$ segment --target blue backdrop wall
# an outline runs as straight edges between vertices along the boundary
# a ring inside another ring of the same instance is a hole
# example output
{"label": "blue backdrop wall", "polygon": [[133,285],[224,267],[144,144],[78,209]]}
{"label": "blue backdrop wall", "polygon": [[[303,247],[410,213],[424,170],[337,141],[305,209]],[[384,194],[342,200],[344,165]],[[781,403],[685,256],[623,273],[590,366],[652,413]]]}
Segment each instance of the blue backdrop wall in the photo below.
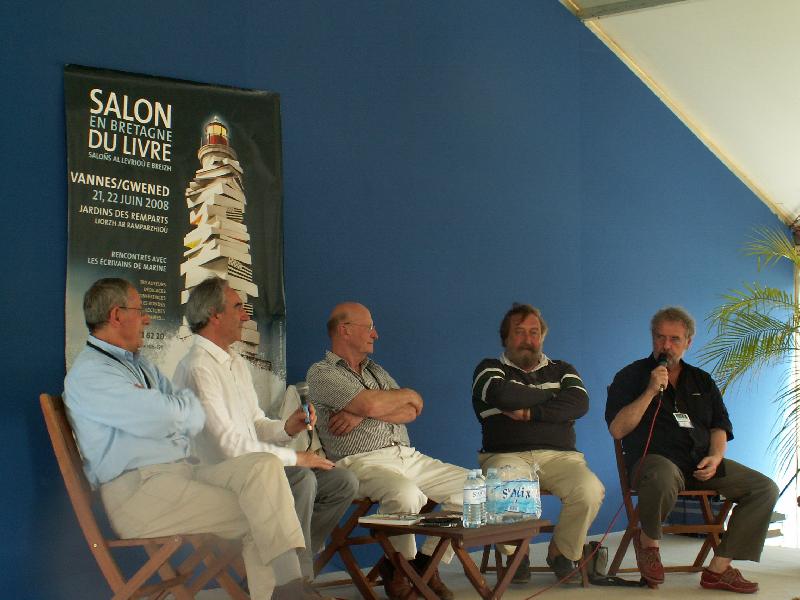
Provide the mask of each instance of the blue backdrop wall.
{"label": "blue backdrop wall", "polygon": [[[351,298],[371,306],[380,337],[375,355],[402,384],[420,390],[427,407],[410,432],[421,451],[467,466],[475,464],[480,432],[470,408],[470,376],[479,359],[500,353],[497,325],[513,300],[538,304],[550,324],[546,353],[573,362],[584,377],[593,401],[591,412],[578,422],[579,444],[608,488],[607,499],[592,532],[603,531],[619,502],[610,442],[602,416],[606,386],[619,368],[649,352],[648,318],[661,305],[680,302],[702,320],[724,290],[756,277],[753,263],[738,252],[753,226],[777,223],[775,217],[587,30],[557,2],[308,2],[120,2],[107,1],[6,3],[2,9],[4,94],[0,98],[6,133],[2,233],[9,260],[1,298],[7,315],[2,356],[7,380],[0,434],[4,442],[0,561],[5,595],[16,598],[101,597],[107,592],[70,512],[38,409],[37,393],[62,390],[66,235],[66,194],[62,70],[66,62],[275,91],[282,96],[285,199],[285,248],[289,379],[298,380],[327,347],[324,322],[333,304]],[[765,445],[772,419],[767,385],[748,387],[728,398],[738,436],[729,453],[764,470],[771,468]],[[791,273],[777,270],[770,279],[789,288]],[[694,349],[708,338],[702,326]]]}

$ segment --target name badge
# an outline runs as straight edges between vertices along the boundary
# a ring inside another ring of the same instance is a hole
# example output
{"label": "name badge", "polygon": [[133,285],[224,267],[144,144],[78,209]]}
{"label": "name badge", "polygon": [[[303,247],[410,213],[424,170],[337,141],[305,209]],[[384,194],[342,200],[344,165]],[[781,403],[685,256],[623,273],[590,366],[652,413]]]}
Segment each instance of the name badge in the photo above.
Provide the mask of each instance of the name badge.
{"label": "name badge", "polygon": [[688,415],[684,413],[675,412],[673,415],[680,427],[685,428],[694,428]]}

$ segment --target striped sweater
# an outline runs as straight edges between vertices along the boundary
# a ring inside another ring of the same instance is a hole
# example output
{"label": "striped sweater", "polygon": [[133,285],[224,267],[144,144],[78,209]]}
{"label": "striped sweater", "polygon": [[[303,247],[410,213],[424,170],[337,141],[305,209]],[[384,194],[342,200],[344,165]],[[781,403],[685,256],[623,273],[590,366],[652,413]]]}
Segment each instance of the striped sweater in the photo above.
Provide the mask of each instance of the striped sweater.
{"label": "striped sweater", "polygon": [[[496,453],[544,449],[557,450],[575,450],[576,437],[573,422],[588,412],[589,398],[581,379],[574,367],[565,361],[551,360],[544,356],[539,365],[531,372],[526,372],[511,364],[503,355],[500,359],[485,359],[476,367],[473,378],[472,397],[473,407],[482,428],[482,451]],[[531,408],[531,421],[517,421],[505,415],[501,411],[512,411],[521,408]]]}

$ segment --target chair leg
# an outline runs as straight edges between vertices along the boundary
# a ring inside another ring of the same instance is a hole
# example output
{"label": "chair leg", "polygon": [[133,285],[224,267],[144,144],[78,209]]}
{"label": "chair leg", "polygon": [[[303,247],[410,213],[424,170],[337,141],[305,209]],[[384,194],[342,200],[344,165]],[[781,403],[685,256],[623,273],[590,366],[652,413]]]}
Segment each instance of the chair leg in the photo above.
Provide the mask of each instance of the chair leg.
{"label": "chair leg", "polygon": [[[179,574],[184,576],[188,580],[194,570],[193,566],[191,569],[179,567],[177,573],[167,559],[158,569],[158,574],[164,582],[171,579],[177,578]],[[154,595],[154,599],[166,598],[168,594],[172,594],[176,600],[193,600],[194,594],[188,591],[182,583],[168,590],[164,590]],[[157,553],[159,547],[154,544],[149,544],[144,546],[145,550],[150,557]],[[185,562],[191,562],[191,557]],[[202,552],[208,551],[205,547]]]}
{"label": "chair leg", "polygon": [[484,545],[483,550],[480,566],[480,573],[486,573],[491,549],[491,545]]}
{"label": "chair leg", "polygon": [[608,571],[608,576],[616,576],[622,561],[626,554],[633,537],[638,528],[629,524],[624,533]]}
{"label": "chair leg", "polygon": [[236,559],[240,552],[239,548],[234,546],[219,548],[219,554],[211,552],[205,554],[203,561],[207,568],[196,577],[189,589],[193,594],[204,588],[208,582],[215,580],[228,591],[226,584],[230,585],[234,580],[225,572],[231,562]]}
{"label": "chair leg", "polygon": [[358,525],[358,519],[366,514],[372,505],[372,502],[367,500],[359,500],[354,501],[355,507],[347,519],[344,524],[338,525],[331,533],[330,543],[319,553],[314,563],[314,571],[317,575],[341,548],[347,545],[349,536]]}
{"label": "chair leg", "polygon": [[148,579],[158,571],[161,566],[182,546],[183,542],[181,538],[176,536],[172,541],[160,546],[155,550],[148,550],[149,560],[120,588],[116,590],[112,600],[128,600],[145,584]]}
{"label": "chair leg", "polygon": [[503,579],[505,572],[505,566],[503,562],[503,556],[496,544],[494,548],[495,566],[495,572],[496,570],[498,580]]}
{"label": "chair leg", "polygon": [[[703,496],[701,500],[701,510],[706,523],[721,526],[723,525],[732,507],[732,502],[726,499],[718,514],[714,516],[708,497]],[[693,565],[694,568],[702,568],[710,551],[715,550],[720,542],[720,535],[715,532],[709,532],[706,537]]]}
{"label": "chair leg", "polygon": [[378,581],[380,578],[380,572],[382,563],[387,560],[385,556],[381,556],[375,564],[369,571],[366,578],[371,587],[372,586],[378,585]]}
{"label": "chair leg", "polygon": [[585,554],[580,557],[579,564],[579,571],[581,578],[581,584],[583,588],[588,588],[590,584],[589,580],[587,564],[586,560],[587,556]]}
{"label": "chair leg", "polygon": [[373,590],[370,580],[363,575],[352,552],[348,546],[344,546],[338,551],[346,568],[351,577],[353,583],[365,599],[373,599],[377,598]]}

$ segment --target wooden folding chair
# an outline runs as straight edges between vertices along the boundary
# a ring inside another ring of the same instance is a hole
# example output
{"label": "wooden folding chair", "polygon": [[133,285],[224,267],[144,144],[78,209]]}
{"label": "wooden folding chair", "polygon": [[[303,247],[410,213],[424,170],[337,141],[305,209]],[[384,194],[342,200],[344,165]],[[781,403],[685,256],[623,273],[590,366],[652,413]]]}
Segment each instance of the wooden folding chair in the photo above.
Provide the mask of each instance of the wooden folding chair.
{"label": "wooden folding chair", "polygon": [[[502,554],[498,548],[494,547],[494,555],[495,563],[493,567],[489,565],[491,546],[486,545],[483,550],[480,566],[480,573],[495,571],[499,580],[501,578],[505,567],[502,560]],[[579,570],[581,577],[581,581],[582,587],[588,587],[589,583],[588,576],[588,571],[586,565],[581,561]],[[532,566],[530,568],[530,572],[544,572],[553,573],[549,566]],[[541,527],[540,533],[553,533],[556,524],[552,524]],[[546,490],[540,490],[540,496],[552,496],[552,493]]]}
{"label": "wooden folding chair", "polygon": [[[113,600],[146,597],[159,600],[171,595],[177,600],[190,600],[214,578],[233,600],[249,600],[249,595],[243,591],[235,578],[243,575],[240,540],[226,540],[210,534],[172,535],[152,538],[120,539],[104,536],[95,518],[92,507],[93,493],[83,471],[83,464],[61,397],[40,394],[40,403],[53,448],[72,506],[90,550],[113,592]],[[141,548],[147,555],[147,560],[131,577],[125,578],[111,551],[121,548]],[[192,548],[191,554],[176,567],[169,561],[183,545]],[[161,579],[153,583],[147,583],[152,579]]]}
{"label": "wooden folding chair", "polygon": [[[364,598],[375,598],[373,587],[381,584],[379,573],[380,564],[385,558],[381,557],[365,576],[352,551],[351,547],[369,544],[378,544],[379,540],[368,533],[364,535],[354,535],[354,530],[359,527],[358,519],[366,515],[376,502],[368,498],[353,500],[354,508],[346,518],[331,532],[329,543],[317,557],[314,564],[315,575],[319,573],[338,552],[350,577],[349,579],[339,579],[322,583],[314,583],[319,588],[354,584]],[[437,506],[436,502],[429,500],[419,513],[427,513],[431,511]]]}
{"label": "wooden folding chair", "polygon": [[[725,525],[725,521],[732,507],[732,502],[726,498],[719,511],[715,515],[711,507],[710,500],[719,495],[716,490],[704,489],[700,490],[686,490],[679,493],[679,497],[688,497],[699,501],[704,523],[689,525],[664,525],[662,529],[663,533],[684,534],[698,534],[705,535],[703,543],[692,565],[664,566],[665,572],[697,572],[702,571],[706,559],[710,551],[718,546]],[[621,488],[628,524],[608,571],[609,576],[627,572],[639,572],[639,568],[620,568],[621,563],[635,534],[639,529],[639,512],[638,503],[634,506],[633,497],[638,495],[638,491],[631,487],[621,442],[614,439],[615,454]]]}

